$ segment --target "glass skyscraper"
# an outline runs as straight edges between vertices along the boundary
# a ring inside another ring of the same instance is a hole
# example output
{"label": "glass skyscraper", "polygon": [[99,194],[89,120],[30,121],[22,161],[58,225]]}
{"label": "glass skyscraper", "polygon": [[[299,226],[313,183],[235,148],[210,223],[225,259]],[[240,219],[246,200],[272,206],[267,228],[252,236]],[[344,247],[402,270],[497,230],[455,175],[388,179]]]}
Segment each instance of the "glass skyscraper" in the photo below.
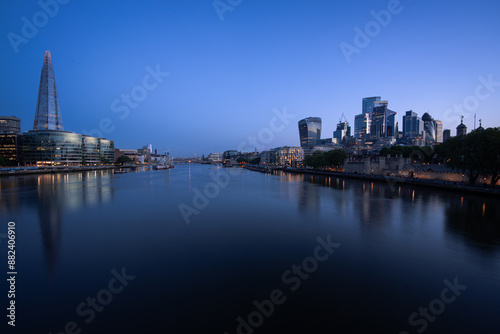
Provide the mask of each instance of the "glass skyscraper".
{"label": "glass skyscraper", "polygon": [[64,130],[61,113],[57,92],[51,56],[51,52],[47,50],[44,55],[44,57],[39,86],[36,113],[34,121],[33,130]]}
{"label": "glass skyscraper", "polygon": [[408,139],[414,138],[420,136],[422,136],[424,129],[422,120],[418,117],[417,113],[414,112],[410,110],[411,111],[407,111],[405,116],[403,116],[403,138]]}
{"label": "glass skyscraper", "polygon": [[22,134],[22,155],[25,165],[61,165],[66,166],[95,165],[114,162],[114,142],[110,140],[64,131],[55,82],[50,51],[45,51],[40,81],[37,106],[33,130]]}
{"label": "glass skyscraper", "polygon": [[372,97],[367,97],[362,99],[362,113],[365,114],[369,114],[371,117],[376,101],[381,101],[381,97],[379,96],[376,96]]}
{"label": "glass skyscraper", "polygon": [[299,132],[301,147],[313,147],[319,144],[321,137],[321,118],[317,117],[309,117],[299,121],[298,124]]}

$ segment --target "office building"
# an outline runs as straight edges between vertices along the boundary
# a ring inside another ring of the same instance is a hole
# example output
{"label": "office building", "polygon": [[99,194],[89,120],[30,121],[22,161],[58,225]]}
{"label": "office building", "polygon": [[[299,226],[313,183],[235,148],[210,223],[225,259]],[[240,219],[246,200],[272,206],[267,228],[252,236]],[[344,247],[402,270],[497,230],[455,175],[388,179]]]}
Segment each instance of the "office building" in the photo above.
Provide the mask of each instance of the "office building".
{"label": "office building", "polygon": [[301,147],[312,147],[317,145],[321,137],[321,118],[317,117],[309,117],[299,121],[298,123],[300,142]]}
{"label": "office building", "polygon": [[275,154],[276,164],[283,166],[289,166],[296,167],[298,163],[302,162],[304,157],[304,153],[302,147],[291,147],[286,146],[280,147],[274,149]]}
{"label": "office building", "polygon": [[367,136],[370,132],[370,128],[371,122],[370,114],[366,114],[362,113],[355,116],[354,131],[354,137],[357,139],[365,140]]}
{"label": "office building", "polygon": [[437,120],[435,120],[436,132],[436,143],[443,143],[443,125],[441,121]]}
{"label": "office building", "polygon": [[114,141],[75,133],[63,130],[63,125],[57,93],[50,51],[45,51],[40,81],[36,112],[33,129],[22,134],[22,145],[21,154],[25,165],[63,165],[67,166],[94,165],[114,162]]}
{"label": "office building", "polygon": [[347,121],[341,122],[343,121],[339,121],[339,122],[336,129],[333,134],[333,138],[337,139],[337,143],[340,143],[344,141],[346,137],[350,137],[351,135],[351,127],[350,127],[348,122]]}
{"label": "office building", "polygon": [[0,116],[0,134],[7,133],[20,133],[21,131],[20,119],[16,117],[12,116]]}
{"label": "office building", "polygon": [[418,117],[417,113],[410,110],[406,112],[406,113],[403,117],[403,139],[408,142],[412,142],[411,138],[423,137],[423,132],[424,128],[422,120]]}
{"label": "office building", "polygon": [[387,104],[381,104],[374,107],[372,112],[370,132],[371,138],[374,139],[382,138],[386,137],[386,129],[387,125],[386,121],[387,109]]}
{"label": "office building", "polygon": [[64,130],[61,113],[58,97],[52,62],[50,51],[46,50],[44,57],[39,86],[36,113],[34,121],[33,130]]}
{"label": "office building", "polygon": [[397,115],[397,112],[387,109],[386,116],[386,136],[389,137],[397,137],[397,130],[398,132],[396,119]]}
{"label": "office building", "polygon": [[434,119],[426,112],[427,113],[424,113],[422,117],[422,121],[424,125],[424,139],[425,145],[432,145],[436,143],[436,128]]}
{"label": "office building", "polygon": [[362,113],[365,114],[369,114],[371,118],[372,115],[373,109],[375,107],[375,103],[378,101],[381,101],[381,97],[379,96],[376,96],[372,97],[367,97],[362,99]]}

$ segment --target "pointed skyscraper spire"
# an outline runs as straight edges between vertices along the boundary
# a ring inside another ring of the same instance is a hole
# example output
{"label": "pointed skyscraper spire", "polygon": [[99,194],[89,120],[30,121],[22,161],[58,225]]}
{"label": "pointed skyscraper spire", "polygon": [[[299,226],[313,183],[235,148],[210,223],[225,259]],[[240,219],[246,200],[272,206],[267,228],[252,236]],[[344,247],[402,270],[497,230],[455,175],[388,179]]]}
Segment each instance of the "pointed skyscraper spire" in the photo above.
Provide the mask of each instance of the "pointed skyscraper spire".
{"label": "pointed skyscraper spire", "polygon": [[50,51],[47,50],[44,55],[43,66],[41,72],[37,104],[33,130],[64,130],[57,92],[56,85],[52,63],[51,55]]}

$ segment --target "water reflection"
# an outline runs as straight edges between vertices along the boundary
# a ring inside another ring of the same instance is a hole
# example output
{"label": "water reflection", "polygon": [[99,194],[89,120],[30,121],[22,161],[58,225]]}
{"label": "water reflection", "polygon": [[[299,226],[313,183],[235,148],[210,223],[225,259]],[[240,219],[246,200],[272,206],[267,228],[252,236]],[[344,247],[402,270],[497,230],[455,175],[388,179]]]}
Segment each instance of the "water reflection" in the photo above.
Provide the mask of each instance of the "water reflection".
{"label": "water reflection", "polygon": [[302,175],[278,172],[282,182],[301,182],[298,193],[298,209],[303,213],[320,212],[322,205],[319,191],[307,186],[311,183],[342,191],[346,196],[330,195],[336,205],[336,209],[341,217],[358,217],[361,225],[378,226],[400,223],[404,224],[408,221],[420,222],[425,225],[441,226],[444,231],[452,235],[466,240],[469,244],[484,250],[494,251],[500,242],[500,209],[497,198],[469,194],[461,196],[453,192],[430,188],[401,185],[391,185],[387,183],[313,175]]}
{"label": "water reflection", "polygon": [[48,272],[53,273],[56,267],[61,233],[65,212],[87,208],[111,201],[114,196],[114,189],[112,185],[112,172],[102,170],[77,173],[67,173],[32,175],[28,175],[21,177],[14,177],[0,178],[0,197],[1,201],[0,212],[4,214],[11,214],[26,209],[37,209],[42,242],[47,261]]}
{"label": "water reflection", "polygon": [[465,239],[467,245],[482,251],[495,252],[500,242],[500,209],[498,205],[498,199],[485,197],[473,196],[451,196],[447,199],[445,208],[446,216],[446,231],[455,237]]}

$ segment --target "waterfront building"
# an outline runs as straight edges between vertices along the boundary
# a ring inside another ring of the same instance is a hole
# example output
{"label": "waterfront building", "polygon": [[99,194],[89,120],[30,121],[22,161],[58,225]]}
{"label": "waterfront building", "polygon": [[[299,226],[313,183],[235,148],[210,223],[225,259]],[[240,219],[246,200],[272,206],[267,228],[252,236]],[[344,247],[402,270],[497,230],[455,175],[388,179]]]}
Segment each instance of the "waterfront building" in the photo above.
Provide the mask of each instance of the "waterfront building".
{"label": "waterfront building", "polygon": [[412,142],[412,138],[418,137],[422,137],[424,128],[422,120],[418,117],[417,113],[410,110],[406,112],[405,116],[403,116],[403,140],[408,142]]}
{"label": "waterfront building", "polygon": [[16,165],[22,161],[22,138],[20,134],[16,133],[0,133],[0,157],[1,157],[8,161],[8,165]]}
{"label": "waterfront building", "polygon": [[43,64],[41,72],[38,95],[35,119],[34,120],[33,130],[64,130],[55,79],[50,51],[47,50],[44,55]]}
{"label": "waterfront building", "polygon": [[144,157],[144,161],[149,162],[151,162],[152,147],[151,144],[146,145],[148,146],[143,146],[142,148],[137,150],[139,156],[143,156]]}
{"label": "waterfront building", "polygon": [[20,163],[22,160],[21,148],[22,140],[20,134],[20,119],[16,117],[12,116],[0,116],[0,157],[4,158],[9,165],[14,165]]}
{"label": "waterfront building", "polygon": [[273,150],[267,150],[260,153],[260,163],[264,165],[272,165],[276,164],[277,160],[277,154],[276,150],[272,149]]}
{"label": "waterfront building", "polygon": [[0,134],[7,133],[21,133],[21,127],[20,122],[21,122],[19,118],[12,116],[0,116]]}
{"label": "waterfront building", "polygon": [[56,165],[77,166],[82,164],[83,155],[82,150],[83,139],[82,135],[66,131],[50,130],[43,131],[29,131],[22,134],[23,147],[22,152],[23,156],[23,160],[26,165]]}
{"label": "waterfront building", "polygon": [[222,159],[222,153],[210,153],[207,157],[209,161],[214,162],[220,162]]}
{"label": "waterfront building", "polygon": [[45,51],[40,80],[36,112],[33,129],[22,134],[22,147],[21,152],[24,164],[29,165],[64,165],[68,166],[91,165],[114,162],[114,142],[110,140],[64,131],[55,81],[50,51]]}
{"label": "waterfront building", "polygon": [[449,129],[445,129],[443,132],[443,142],[444,142],[449,139],[451,138],[451,130]]}
{"label": "waterfront building", "polygon": [[367,136],[370,132],[370,128],[371,122],[370,114],[366,113],[366,114],[363,113],[355,116],[354,131],[354,137],[357,139],[365,140]]}
{"label": "waterfront building", "polygon": [[102,138],[99,138],[100,146],[100,151],[101,163],[107,164],[108,163],[112,163],[115,161],[114,158],[114,154],[115,150],[114,145],[114,141]]}
{"label": "waterfront building", "polygon": [[321,137],[321,122],[322,122],[320,117],[309,117],[299,121],[298,124],[300,140],[301,147],[305,148],[306,147],[312,147],[317,145]]}
{"label": "waterfront building", "polygon": [[300,163],[303,161],[304,155],[303,149],[300,147],[291,147],[285,146],[283,147],[279,147],[274,149],[276,161],[276,164],[283,166],[289,166],[296,167],[298,163]]}
{"label": "waterfront building", "polygon": [[344,162],[344,169],[346,173],[366,174],[387,175],[385,176],[393,175],[406,176],[411,162],[409,158],[376,156],[374,157],[353,157],[347,158]]}

